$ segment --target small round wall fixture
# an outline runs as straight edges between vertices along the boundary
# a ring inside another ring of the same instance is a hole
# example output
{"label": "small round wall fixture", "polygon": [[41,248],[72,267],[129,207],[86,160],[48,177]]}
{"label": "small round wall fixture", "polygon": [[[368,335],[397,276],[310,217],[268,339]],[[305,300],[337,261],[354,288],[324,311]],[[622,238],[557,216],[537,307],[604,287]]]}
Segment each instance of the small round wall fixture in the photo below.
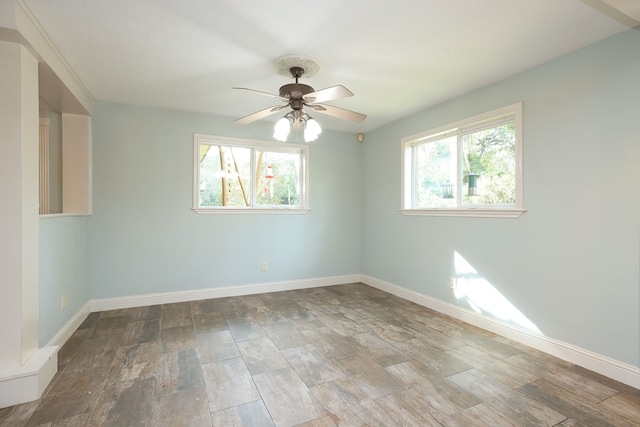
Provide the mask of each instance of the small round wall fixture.
{"label": "small round wall fixture", "polygon": [[276,59],[274,62],[274,68],[278,74],[288,77],[291,77],[291,68],[296,67],[300,68],[304,71],[300,78],[308,78],[314,76],[319,70],[319,65],[317,61],[309,57],[301,55],[286,55]]}

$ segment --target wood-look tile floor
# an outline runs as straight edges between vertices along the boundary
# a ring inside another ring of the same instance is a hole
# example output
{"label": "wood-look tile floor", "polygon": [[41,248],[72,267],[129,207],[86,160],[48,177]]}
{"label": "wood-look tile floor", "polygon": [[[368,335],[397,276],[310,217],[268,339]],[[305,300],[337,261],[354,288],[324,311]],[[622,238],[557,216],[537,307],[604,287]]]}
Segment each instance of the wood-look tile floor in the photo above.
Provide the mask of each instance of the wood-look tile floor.
{"label": "wood-look tile floor", "polygon": [[0,426],[313,426],[640,426],[640,391],[574,365],[367,286],[357,283],[337,286],[92,313],[59,351],[59,371],[41,400],[0,410]]}

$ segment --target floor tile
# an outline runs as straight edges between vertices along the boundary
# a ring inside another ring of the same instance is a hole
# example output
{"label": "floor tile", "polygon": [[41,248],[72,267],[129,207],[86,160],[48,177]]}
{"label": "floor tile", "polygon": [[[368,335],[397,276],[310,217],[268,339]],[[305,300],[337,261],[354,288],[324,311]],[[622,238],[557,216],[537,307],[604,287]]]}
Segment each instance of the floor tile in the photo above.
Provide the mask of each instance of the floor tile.
{"label": "floor tile", "polygon": [[513,389],[501,382],[475,369],[471,369],[447,377],[447,380],[457,385],[461,388],[476,396],[481,400],[487,400],[494,397],[507,396],[510,394]]}
{"label": "floor tile", "polygon": [[162,315],[162,305],[153,305],[151,306],[138,307],[133,310],[131,317],[131,322],[136,322],[153,320],[157,320],[161,319]]}
{"label": "floor tile", "polygon": [[162,323],[162,329],[179,327],[184,326],[193,326],[193,321],[190,303],[186,302],[182,303],[166,304],[162,305],[162,315],[161,319]]}
{"label": "floor tile", "polygon": [[157,343],[153,342],[124,347],[120,347],[116,353],[107,379],[107,383],[115,382],[130,381],[141,378],[145,378],[154,375],[156,371],[156,365],[158,353],[158,347]]}
{"label": "floor tile", "polygon": [[577,395],[586,401],[596,404],[618,393],[618,391],[601,384],[595,381],[585,377],[575,372],[565,369],[543,376],[546,380],[560,387],[570,390]]}
{"label": "floor tile", "polygon": [[343,378],[338,380],[311,387],[310,389],[314,395],[324,408],[329,412],[337,425],[349,425],[394,426],[392,418],[379,406],[372,400],[355,384],[348,378]]}
{"label": "floor tile", "polygon": [[97,330],[111,330],[121,328],[125,328],[129,323],[131,315],[125,315],[109,316],[103,315],[97,322],[95,328]]}
{"label": "floor tile", "polygon": [[311,344],[309,345],[282,350],[282,353],[289,363],[297,373],[301,379],[307,386],[311,386],[335,380],[346,376],[336,365],[332,360],[322,357],[320,352]]}
{"label": "floor tile", "polygon": [[278,322],[262,325],[269,338],[276,346],[278,349],[282,350],[293,347],[298,347],[309,343],[309,339],[296,327],[292,321],[282,321]]}
{"label": "floor tile", "polygon": [[225,317],[219,312],[208,312],[206,313],[202,313],[194,314],[193,317],[196,333],[203,333],[216,332],[227,331],[228,328]]}
{"label": "floor tile", "polygon": [[233,318],[227,318],[226,322],[231,333],[236,341],[241,341],[265,337],[267,334],[259,323],[253,317],[237,317]]}
{"label": "floor tile", "polygon": [[65,372],[82,370],[97,367],[109,367],[112,363],[118,348],[124,332],[124,328],[116,331],[104,331],[98,332],[94,331],[93,335],[84,340],[84,341],[75,354],[69,361],[65,368]]}
{"label": "floor tile", "polygon": [[207,390],[210,408],[211,412],[255,401],[262,399],[249,372],[242,358],[235,358],[203,365],[202,367]]}
{"label": "floor tile", "polygon": [[394,425],[411,426],[431,426],[440,427],[441,425],[433,415],[438,411],[424,400],[419,394],[412,390],[408,390],[381,398],[375,401],[381,408],[385,410],[394,421]]}
{"label": "floor tile", "polygon": [[289,367],[290,366],[284,357],[272,341],[267,338],[259,338],[255,339],[237,342],[237,345],[249,371],[253,375]]}
{"label": "floor tile", "polygon": [[367,325],[376,334],[388,342],[392,343],[408,341],[416,337],[414,335],[410,330],[379,320],[373,320],[371,321],[367,321]]}
{"label": "floor tile", "polygon": [[181,326],[166,328],[162,328],[160,336],[161,339],[160,352],[173,352],[185,350],[193,348],[196,346],[196,342],[195,331],[193,325],[187,325],[185,326]]}
{"label": "floor tile", "polygon": [[147,378],[122,383],[118,382],[107,385],[105,389],[100,396],[91,420],[91,426],[110,427],[128,426],[135,427],[144,427],[149,426],[152,414],[155,384],[155,378]]}
{"label": "floor tile", "polygon": [[412,390],[420,394],[426,402],[430,404],[436,411],[446,414],[453,414],[476,405],[482,402],[480,398],[463,388],[441,376],[427,366],[417,361],[411,361],[385,368],[401,380]]}
{"label": "floor tile", "polygon": [[285,368],[279,370],[267,372],[254,376],[255,383],[276,426],[293,426],[325,416],[326,412],[292,368]]}
{"label": "floor tile", "polygon": [[202,389],[193,389],[185,391],[160,395],[156,397],[153,403],[151,421],[149,425],[154,427],[167,426],[196,427],[212,427],[212,423],[211,418],[206,390]]}
{"label": "floor tile", "polygon": [[156,320],[140,321],[129,324],[125,330],[120,346],[125,346],[153,342],[158,342],[160,335],[160,322],[157,318]]}
{"label": "floor tile", "polygon": [[640,398],[626,393],[619,393],[605,400],[598,405],[629,419],[634,422],[640,425]]}
{"label": "floor tile", "polygon": [[471,366],[455,357],[425,343],[415,338],[404,342],[396,342],[394,346],[413,358],[421,362],[436,372],[443,376],[451,375],[471,368]]}
{"label": "floor tile", "polygon": [[70,393],[60,393],[50,394],[44,398],[26,424],[26,427],[36,426],[50,422],[54,422],[79,415],[91,413],[99,397],[99,393],[80,392],[76,393],[68,392]]}
{"label": "floor tile", "polygon": [[326,416],[304,423],[300,424],[295,427],[336,427],[339,425],[334,422],[332,417],[330,416]]}
{"label": "floor tile", "polygon": [[303,331],[303,334],[308,338],[310,343],[326,358],[334,358],[338,359],[352,356],[363,350],[362,346],[352,337],[346,337],[338,334],[334,331],[327,327],[324,327],[316,329]]}
{"label": "floor tile", "polygon": [[251,402],[233,407],[216,411],[211,413],[211,417],[213,426],[238,427],[273,427],[274,425],[268,412],[263,402],[260,399],[259,401]]}
{"label": "floor tile", "polygon": [[197,346],[200,357],[200,361],[204,364],[227,359],[239,357],[240,356],[240,352],[231,334],[227,329],[223,331],[204,333],[200,333],[196,335]]}
{"label": "floor tile", "polygon": [[485,374],[502,382],[510,387],[515,388],[536,380],[538,377],[523,370],[514,365],[508,363],[489,354],[483,352],[471,346],[465,345],[465,346],[447,350],[446,354],[450,355],[477,369]]}
{"label": "floor tile", "polygon": [[157,361],[155,395],[166,394],[198,388],[205,388],[203,369],[198,358],[196,349],[189,349],[177,352],[159,354]]}
{"label": "floor tile", "polygon": [[605,411],[603,407],[597,408],[593,405],[583,401],[580,397],[563,388],[551,383],[544,379],[541,379],[516,389],[539,403],[560,413],[582,425],[605,427],[617,426],[616,427],[632,426],[636,424],[625,417],[616,415],[613,412]]}
{"label": "floor tile", "polygon": [[487,398],[486,403],[513,421],[518,425],[525,426],[531,425],[532,426],[538,425],[553,426],[567,419],[565,415],[551,409],[517,391],[513,390],[508,393],[502,393],[498,396]]}
{"label": "floor tile", "polygon": [[373,359],[367,355],[359,355],[353,357],[341,359],[336,361],[336,365],[344,372],[349,375],[350,380],[363,390],[367,395],[372,400],[407,389],[406,384],[391,373],[391,371],[386,370]]}
{"label": "floor tile", "polygon": [[372,333],[362,333],[364,334],[359,334],[354,337],[361,346],[366,349],[367,354],[383,367],[392,365],[411,360],[412,358],[376,335]]}

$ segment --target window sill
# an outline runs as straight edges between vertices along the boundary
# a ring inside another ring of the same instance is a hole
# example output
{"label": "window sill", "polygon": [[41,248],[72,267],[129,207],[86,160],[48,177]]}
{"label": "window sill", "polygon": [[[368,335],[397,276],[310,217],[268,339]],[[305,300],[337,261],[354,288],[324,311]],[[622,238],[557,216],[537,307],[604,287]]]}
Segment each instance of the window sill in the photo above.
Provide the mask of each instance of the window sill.
{"label": "window sill", "polygon": [[499,218],[510,218],[514,219],[520,217],[527,210],[510,208],[506,209],[495,208],[493,209],[481,209],[465,208],[463,209],[401,209],[400,211],[402,215],[411,216],[436,216],[459,217]]}
{"label": "window sill", "polygon": [[39,219],[51,219],[55,218],[72,217],[88,217],[92,215],[89,213],[53,213],[51,214],[39,214]]}
{"label": "window sill", "polygon": [[308,213],[309,209],[274,208],[268,208],[264,209],[256,208],[192,208],[193,211],[200,215],[221,214],[247,214],[251,215],[258,214],[263,215],[268,214],[300,215]]}

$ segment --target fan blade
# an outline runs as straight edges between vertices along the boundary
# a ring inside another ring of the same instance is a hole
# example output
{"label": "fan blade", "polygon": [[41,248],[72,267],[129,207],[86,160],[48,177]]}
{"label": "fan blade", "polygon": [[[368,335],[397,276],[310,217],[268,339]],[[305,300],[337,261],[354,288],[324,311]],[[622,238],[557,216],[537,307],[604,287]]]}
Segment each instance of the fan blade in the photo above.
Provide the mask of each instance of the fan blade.
{"label": "fan blade", "polygon": [[235,120],[239,124],[247,124],[257,120],[261,119],[284,109],[287,105],[281,106],[275,106],[269,107],[265,109],[251,114]]}
{"label": "fan blade", "polygon": [[338,85],[331,87],[312,92],[303,96],[304,101],[307,102],[316,103],[330,101],[334,100],[353,96],[354,94],[342,85]]}
{"label": "fan blade", "polygon": [[278,99],[288,103],[289,99],[281,96],[269,93],[256,90],[242,87],[233,87],[233,89],[236,89],[243,90],[255,93],[272,98]]}
{"label": "fan blade", "polygon": [[344,119],[360,123],[361,122],[366,119],[367,116],[364,114],[328,105],[315,104],[306,106],[311,107],[314,111],[336,117],[342,119]]}

